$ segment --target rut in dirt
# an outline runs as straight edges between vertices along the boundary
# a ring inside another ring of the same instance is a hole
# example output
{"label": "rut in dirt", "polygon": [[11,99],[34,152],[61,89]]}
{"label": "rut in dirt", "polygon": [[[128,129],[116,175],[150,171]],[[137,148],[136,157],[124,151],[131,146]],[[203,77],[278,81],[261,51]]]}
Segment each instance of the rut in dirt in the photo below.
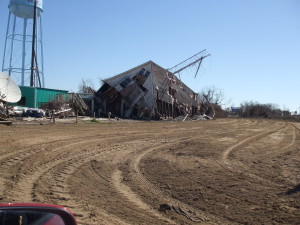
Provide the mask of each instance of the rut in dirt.
{"label": "rut in dirt", "polygon": [[168,122],[146,122],[103,124],[57,124],[53,126],[24,126],[20,125],[1,129],[0,170],[0,198],[1,202],[12,201],[42,202],[61,205],[70,208],[76,216],[79,224],[236,224],[244,223],[253,224],[269,223],[276,224],[296,224],[300,221],[299,162],[300,139],[299,124],[267,120],[239,120],[231,119],[210,121],[176,123]]}

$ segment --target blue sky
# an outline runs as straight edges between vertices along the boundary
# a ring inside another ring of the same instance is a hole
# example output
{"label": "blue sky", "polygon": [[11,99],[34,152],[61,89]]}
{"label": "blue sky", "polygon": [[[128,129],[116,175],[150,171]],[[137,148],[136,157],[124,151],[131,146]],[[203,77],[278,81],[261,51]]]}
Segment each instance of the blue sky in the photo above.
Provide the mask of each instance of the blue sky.
{"label": "blue sky", "polygon": [[[122,72],[150,60],[165,68],[169,68],[205,48],[212,55],[205,59],[196,80],[189,71],[181,76],[182,80],[196,92],[205,87],[214,86],[223,90],[226,98],[231,100],[231,104],[236,106],[245,101],[257,101],[261,103],[275,103],[281,108],[300,112],[300,0],[294,0],[198,0],[154,0],[150,1],[134,0],[112,0],[108,1],[98,0],[78,1],[44,0],[43,27],[44,56],[46,87],[74,91],[78,91],[78,86],[82,78],[92,80],[96,89],[100,87],[99,79],[104,79]],[[5,34],[8,16],[8,0],[0,0],[0,63],[2,60]]]}

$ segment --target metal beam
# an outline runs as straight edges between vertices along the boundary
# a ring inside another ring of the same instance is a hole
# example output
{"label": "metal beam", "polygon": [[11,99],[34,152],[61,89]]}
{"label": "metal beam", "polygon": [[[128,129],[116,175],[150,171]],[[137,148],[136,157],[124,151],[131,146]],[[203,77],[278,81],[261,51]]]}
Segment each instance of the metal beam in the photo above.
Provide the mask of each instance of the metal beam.
{"label": "metal beam", "polygon": [[205,58],[211,55],[209,54],[205,56],[203,56],[189,64],[174,72],[172,73],[175,74],[176,74],[193,65],[200,61],[201,61]]}

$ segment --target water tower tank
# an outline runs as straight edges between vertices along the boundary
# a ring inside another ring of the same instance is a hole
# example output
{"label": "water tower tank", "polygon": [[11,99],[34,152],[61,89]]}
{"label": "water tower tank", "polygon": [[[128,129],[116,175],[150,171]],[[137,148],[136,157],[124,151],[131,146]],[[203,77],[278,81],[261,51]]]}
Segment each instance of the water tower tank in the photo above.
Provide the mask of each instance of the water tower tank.
{"label": "water tower tank", "polygon": [[[11,12],[12,13],[18,17],[29,19],[32,19],[34,16],[34,2],[35,0],[10,0],[9,8]],[[43,0],[36,0],[37,3],[37,18],[43,10],[42,8]]]}

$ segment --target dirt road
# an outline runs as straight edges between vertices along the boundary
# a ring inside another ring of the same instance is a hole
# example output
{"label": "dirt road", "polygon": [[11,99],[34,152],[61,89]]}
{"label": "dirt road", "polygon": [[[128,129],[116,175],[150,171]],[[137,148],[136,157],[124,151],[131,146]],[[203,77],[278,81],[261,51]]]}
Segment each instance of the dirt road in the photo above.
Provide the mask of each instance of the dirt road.
{"label": "dirt road", "polygon": [[68,124],[42,125],[17,125],[0,127],[0,202],[42,202],[67,206],[75,215],[79,224],[103,224],[107,225],[144,224],[162,225],[167,224],[300,224],[300,124],[268,120],[222,119],[211,121],[187,122],[113,122]]}

